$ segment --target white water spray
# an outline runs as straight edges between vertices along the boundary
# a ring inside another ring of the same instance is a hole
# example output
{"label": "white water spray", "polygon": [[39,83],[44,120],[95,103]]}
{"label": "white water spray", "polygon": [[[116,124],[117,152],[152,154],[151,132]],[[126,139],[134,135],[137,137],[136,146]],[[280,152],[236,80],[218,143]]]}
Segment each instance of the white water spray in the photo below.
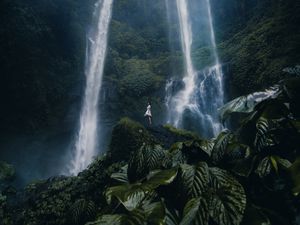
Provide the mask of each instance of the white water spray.
{"label": "white water spray", "polygon": [[[187,4],[188,0],[176,0],[178,13],[181,37],[181,43],[184,56],[185,70],[185,74],[182,81],[184,85],[183,89],[176,94],[172,99],[167,101],[167,109],[171,109],[171,114],[170,111],[168,121],[177,127],[183,127],[183,117],[185,113],[189,113],[194,121],[194,123],[198,123],[201,131],[201,135],[209,137],[217,135],[223,128],[219,120],[218,109],[222,106],[224,101],[223,76],[217,52],[216,46],[215,35],[213,27],[213,22],[210,3],[210,0],[204,0],[207,8],[208,24],[210,35],[210,43],[212,47],[212,51],[214,62],[213,66],[200,72],[195,71],[193,66],[191,53],[192,49],[193,35],[191,27],[192,27],[189,15],[188,6]],[[170,83],[168,83],[165,90],[170,93]]]}
{"label": "white water spray", "polygon": [[185,74],[183,80],[184,84],[184,88],[175,96],[174,96],[172,104],[175,106],[173,118],[173,124],[177,127],[181,126],[183,111],[187,108],[194,104],[191,101],[191,96],[194,91],[196,85],[195,82],[195,77],[197,74],[193,67],[191,55],[191,49],[192,45],[193,37],[190,20],[189,19],[187,0],[176,0],[177,5],[177,9],[179,20],[181,39],[181,43],[184,56]]}
{"label": "white water spray", "polygon": [[69,172],[76,175],[79,172],[86,168],[96,154],[98,139],[98,134],[99,128],[97,127],[98,117],[98,104],[100,89],[101,89],[103,72],[107,46],[107,39],[112,10],[113,0],[100,0],[96,5],[96,9],[99,9],[99,12],[96,12],[97,17],[97,21],[95,30],[92,34],[88,36],[89,43],[87,49],[86,67],[85,71],[86,79],[86,84],[82,108],[81,112],[79,129],[76,142],[75,143],[75,154]]}

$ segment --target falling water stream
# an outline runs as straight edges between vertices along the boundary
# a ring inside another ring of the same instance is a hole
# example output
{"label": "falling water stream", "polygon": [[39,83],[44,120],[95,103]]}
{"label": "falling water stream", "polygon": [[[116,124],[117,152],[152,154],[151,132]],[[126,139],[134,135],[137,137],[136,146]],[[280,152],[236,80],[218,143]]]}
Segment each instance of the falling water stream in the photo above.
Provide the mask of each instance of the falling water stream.
{"label": "falling water stream", "polygon": [[[207,11],[210,43],[213,57],[213,66],[212,66],[201,71],[196,71],[193,65],[192,54],[193,34],[189,11],[188,0],[176,0],[179,22],[181,38],[181,43],[185,67],[184,74],[182,80],[183,84],[183,88],[173,95],[171,90],[173,81],[167,82],[166,89],[166,103],[169,117],[167,121],[177,127],[184,127],[184,116],[187,114],[191,115],[193,122],[199,124],[201,135],[208,137],[212,137],[222,130],[222,126],[219,120],[218,110],[223,104],[224,98],[223,79],[223,75],[217,52],[210,2],[210,0],[203,0]],[[208,34],[202,33],[203,36]]]}
{"label": "falling water stream", "polygon": [[88,37],[88,41],[86,59],[86,66],[85,70],[86,80],[86,84],[80,118],[79,130],[76,137],[74,157],[71,163],[71,166],[69,170],[70,174],[76,174],[86,168],[88,164],[92,161],[93,156],[95,156],[97,152],[98,137],[97,133],[99,132],[98,121],[98,105],[100,90],[101,89],[103,72],[106,53],[107,45],[107,39],[112,10],[113,0],[100,0],[96,5],[96,13],[97,17],[96,26]]}

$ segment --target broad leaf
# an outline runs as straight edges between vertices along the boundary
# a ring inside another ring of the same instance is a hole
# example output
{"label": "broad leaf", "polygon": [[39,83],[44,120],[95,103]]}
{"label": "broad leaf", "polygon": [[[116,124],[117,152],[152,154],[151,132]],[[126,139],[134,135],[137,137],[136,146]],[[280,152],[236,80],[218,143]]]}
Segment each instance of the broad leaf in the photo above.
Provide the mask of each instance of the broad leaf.
{"label": "broad leaf", "polygon": [[148,180],[142,183],[127,184],[111,187],[107,190],[106,194],[107,202],[110,204],[113,198],[115,198],[121,203],[130,211],[142,205],[143,201],[152,196],[155,189],[162,185],[168,185],[174,180],[177,175],[177,168],[172,168],[174,169],[158,171],[151,175],[151,176]]}
{"label": "broad leaf", "polygon": [[183,218],[180,224],[181,225],[207,225],[209,221],[209,214],[207,213],[209,209],[208,208],[207,202],[204,198],[200,197],[201,198],[193,198],[187,202],[184,208],[183,214]]}
{"label": "broad leaf", "polygon": [[79,199],[74,203],[70,209],[70,214],[71,220],[73,224],[82,224],[86,222],[95,217],[96,213],[96,206],[93,201],[88,200],[84,199]]}
{"label": "broad leaf", "polygon": [[241,184],[232,176],[226,171],[218,168],[209,168],[210,180],[210,186],[212,191],[211,195],[208,195],[209,202],[209,206],[211,219],[215,221],[217,224],[230,225],[239,225],[243,217],[244,212],[246,205],[246,196],[243,188]]}
{"label": "broad leaf", "polygon": [[145,189],[144,188],[141,183],[137,183],[135,184],[126,184],[118,186],[111,187],[107,190],[106,195],[106,197],[108,204],[111,204],[113,197],[115,197],[121,203],[130,211],[138,207],[142,204],[142,202],[146,197],[147,194],[150,194],[151,190]]}
{"label": "broad leaf", "polygon": [[128,180],[127,173],[128,165],[124,165],[126,166],[122,167],[120,172],[114,173],[111,175],[111,178],[121,183],[126,183],[130,182]]}
{"label": "broad leaf", "polygon": [[212,150],[212,155],[211,155],[213,162],[217,164],[219,162],[222,160],[225,154],[227,147],[232,139],[233,138],[233,134],[228,131],[224,131],[220,133],[216,139],[215,142],[214,146]]}
{"label": "broad leaf", "polygon": [[167,185],[173,182],[176,177],[178,172],[178,168],[176,167],[171,169],[158,171],[156,173],[152,174],[151,175],[147,181],[143,183],[143,187],[152,190],[150,189],[155,189],[160,186],[163,185]]}
{"label": "broad leaf", "polygon": [[171,168],[179,165],[180,164],[187,163],[187,157],[182,151],[183,146],[183,142],[178,142],[174,144],[173,144],[168,152],[167,152],[163,162],[163,166],[166,168]]}
{"label": "broad leaf", "polygon": [[86,225],[123,225],[122,221],[124,216],[125,215],[121,215],[116,214],[112,215],[104,215],[102,216],[98,219],[96,221],[87,223]]}
{"label": "broad leaf", "polygon": [[143,209],[145,213],[147,220],[147,225],[157,225],[164,224],[166,216],[166,212],[164,204],[161,202],[154,202],[156,203],[147,204],[143,206]]}
{"label": "broad leaf", "polygon": [[194,165],[183,164],[180,166],[179,173],[179,184],[182,189],[182,195],[183,195],[185,199],[193,198],[201,196],[207,189],[208,187],[209,178],[208,167],[206,163],[199,163],[199,164],[192,166]]}
{"label": "broad leaf", "polygon": [[260,177],[262,178],[270,174],[273,169],[276,172],[278,172],[279,168],[288,169],[291,165],[291,163],[287,160],[275,155],[271,155],[262,159],[259,164],[256,170],[255,171],[259,176]]}
{"label": "broad leaf", "polygon": [[271,162],[269,157],[266,157],[262,159],[259,164],[256,170],[255,171],[261,178],[266,176],[270,174],[271,170]]}
{"label": "broad leaf", "polygon": [[142,178],[146,177],[148,173],[152,170],[160,168],[162,164],[163,160],[165,156],[165,153],[162,147],[158,145],[146,145],[144,144],[131,158],[128,165],[128,178],[130,182],[134,182],[141,179]]}
{"label": "broad leaf", "polygon": [[141,225],[145,224],[146,225],[146,218],[144,212],[140,210],[135,210],[131,212],[130,212],[127,214],[122,214],[104,215],[99,218],[99,219],[94,222],[87,223],[86,225]]}
{"label": "broad leaf", "polygon": [[[198,224],[204,223],[206,217],[210,217],[216,224],[233,225],[237,225],[241,222],[246,204],[246,198],[244,190],[241,184],[232,176],[227,171],[217,168],[209,168],[206,163],[202,162],[194,166],[188,165],[181,165],[178,180],[180,186],[182,187],[181,194],[187,202],[192,199],[199,198],[203,198],[204,203],[200,204],[201,210],[197,215],[201,217],[194,221],[202,222]],[[194,200],[185,206],[195,210],[190,212],[191,216],[196,216],[195,212],[198,205]],[[190,218],[185,218],[183,223],[188,223]],[[208,206],[207,211],[205,211],[205,204]],[[187,210],[185,214],[188,214]]]}
{"label": "broad leaf", "polygon": [[166,206],[165,210],[166,208],[166,216],[165,221],[166,223],[164,224],[169,225],[179,225],[179,219],[178,212],[175,210],[169,210]]}
{"label": "broad leaf", "polygon": [[272,98],[276,98],[279,94],[280,93],[279,86],[274,86],[269,89],[265,89],[267,90],[261,92],[257,92],[244,96],[239,97],[231,101],[226,104],[220,109],[220,113],[222,120],[226,120],[230,114],[235,113],[233,112],[242,113],[248,113],[252,112],[257,104],[267,99]]}
{"label": "broad leaf", "polygon": [[275,144],[274,140],[272,138],[269,133],[272,127],[271,122],[266,119],[262,117],[257,121],[256,127],[257,129],[256,137],[254,143],[254,145],[259,152],[265,149],[266,148],[274,146]]}

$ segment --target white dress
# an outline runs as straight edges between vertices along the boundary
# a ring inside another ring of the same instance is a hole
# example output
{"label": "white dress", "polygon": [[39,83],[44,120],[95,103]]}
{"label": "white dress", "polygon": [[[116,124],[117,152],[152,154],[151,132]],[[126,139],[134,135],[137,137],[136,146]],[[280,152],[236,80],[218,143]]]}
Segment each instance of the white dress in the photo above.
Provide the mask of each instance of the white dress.
{"label": "white dress", "polygon": [[151,105],[149,105],[148,104],[147,109],[144,115],[145,116],[147,116],[152,117],[151,110]]}

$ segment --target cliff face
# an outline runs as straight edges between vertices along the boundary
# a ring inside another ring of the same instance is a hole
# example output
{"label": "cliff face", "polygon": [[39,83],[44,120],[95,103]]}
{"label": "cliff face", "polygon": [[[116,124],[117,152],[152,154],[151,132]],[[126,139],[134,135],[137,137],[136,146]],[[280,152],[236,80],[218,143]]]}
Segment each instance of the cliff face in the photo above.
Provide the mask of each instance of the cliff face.
{"label": "cliff face", "polygon": [[39,1],[31,0],[9,1],[3,0],[0,4],[1,15],[0,16],[0,49],[1,53],[0,60],[1,73],[0,92],[1,106],[0,118],[2,127],[1,132],[6,133],[10,131],[25,133],[39,131],[46,128],[54,128],[58,126],[69,111],[70,107],[74,101],[80,102],[80,84],[83,78],[85,43],[85,33],[90,20],[91,11],[93,6],[92,1],[85,1],[83,5],[81,1]]}
{"label": "cliff face", "polygon": [[[0,46],[1,52],[0,61],[2,76],[0,97],[3,106],[0,113],[1,123],[6,130],[33,131],[48,128],[55,128],[63,121],[69,122],[68,128],[75,122],[78,115],[78,108],[81,102],[82,89],[84,85],[85,36],[90,23],[95,0],[83,1],[38,1],[32,0],[10,1],[1,1],[1,36]],[[168,27],[165,3],[160,0],[151,1],[141,0],[116,0],[110,29],[109,46],[105,71],[105,85],[114,91],[104,102],[104,111],[114,112],[116,119],[125,115],[133,117],[141,121],[145,105],[149,97],[153,102],[155,114],[162,119],[164,87],[167,77],[173,74],[181,74],[182,67],[175,27]],[[282,78],[281,70],[285,67],[299,63],[299,16],[299,3],[293,0],[277,1],[224,0],[220,1],[212,0],[214,22],[221,61],[226,65],[229,88],[233,90],[233,95],[243,94],[266,86]],[[205,49],[200,48],[195,50],[195,59],[199,65],[199,69],[206,66],[209,62]],[[170,28],[174,32],[169,41]],[[108,117],[104,113],[104,119]]]}
{"label": "cliff face", "polygon": [[229,85],[233,91],[233,95],[238,95],[248,93],[271,85],[284,78],[282,70],[286,67],[292,66],[299,64],[300,54],[300,46],[299,42],[300,38],[299,26],[300,18],[300,3],[294,0],[280,1],[275,0],[271,1],[247,1],[249,0],[237,1],[233,0],[231,1],[213,1],[216,15],[215,23],[216,27],[219,44],[219,51],[223,62],[229,64],[230,72]]}
{"label": "cliff face", "polygon": [[[43,164],[43,174],[35,177],[44,177],[54,172],[52,166],[58,155],[64,154],[76,131],[84,86],[84,72],[86,41],[86,34],[91,24],[95,0],[80,1],[76,0],[1,0],[0,5],[0,66],[1,71],[0,94],[0,101],[2,105],[0,112],[1,135],[0,140],[0,156],[19,165],[24,165],[28,156],[32,168],[27,168],[28,163],[20,168],[26,172],[24,167],[31,171]],[[113,15],[110,28],[109,45],[106,61],[103,86],[100,105],[102,111],[100,120],[104,125],[105,137],[109,137],[112,128],[121,117],[127,116],[140,122],[144,121],[143,114],[148,100],[152,101],[154,120],[155,124],[164,123],[164,101],[166,80],[171,76],[180,76],[183,69],[177,22],[173,14],[169,15],[173,20],[170,27],[164,0],[115,0]],[[211,0],[218,50],[225,74],[227,86],[226,90],[228,98],[233,97],[266,87],[283,78],[282,69],[299,63],[299,2],[291,0]],[[202,46],[202,40],[196,40],[193,53],[196,68],[200,70],[210,64],[209,48]],[[59,165],[64,166],[63,156]],[[29,139],[27,134],[34,134]],[[177,87],[182,87],[179,81]],[[110,138],[105,138],[107,144]]]}

